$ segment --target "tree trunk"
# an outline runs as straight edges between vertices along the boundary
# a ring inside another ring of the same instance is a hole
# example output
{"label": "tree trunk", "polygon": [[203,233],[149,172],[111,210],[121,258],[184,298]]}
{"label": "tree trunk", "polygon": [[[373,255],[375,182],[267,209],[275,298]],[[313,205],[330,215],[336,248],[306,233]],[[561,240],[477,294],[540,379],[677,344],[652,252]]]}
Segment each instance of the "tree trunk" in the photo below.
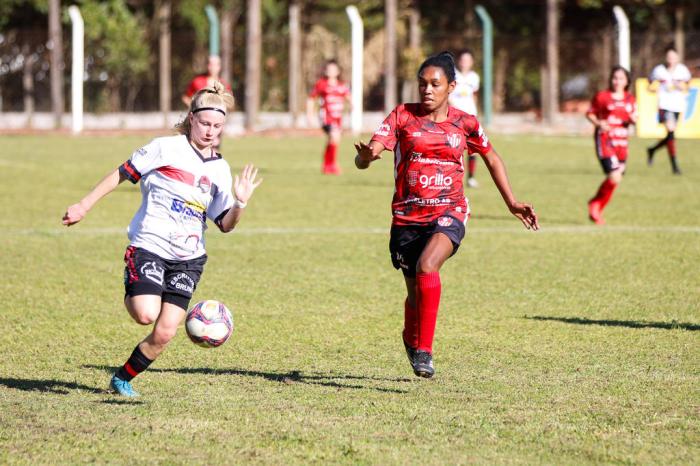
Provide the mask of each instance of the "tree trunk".
{"label": "tree trunk", "polygon": [[262,47],[261,38],[261,0],[247,0],[247,20],[246,43],[246,72],[245,95],[245,128],[249,131],[253,131],[257,120],[260,103],[261,63],[261,51]]}
{"label": "tree trunk", "polygon": [[241,14],[242,9],[238,2],[224,2],[224,6],[221,17],[221,51],[222,69],[221,76],[223,80],[229,83],[233,88],[233,33],[237,22]]}
{"label": "tree trunk", "polygon": [[31,51],[29,45],[25,44],[22,48],[22,54],[24,58],[23,66],[22,81],[24,104],[24,112],[26,116],[27,127],[31,129],[35,106],[33,67],[35,61],[31,56]]}
{"label": "tree trunk", "polygon": [[391,112],[397,103],[397,79],[396,58],[397,54],[396,41],[397,0],[385,0],[385,46],[384,50],[385,60],[385,86],[384,107],[385,113]]}
{"label": "tree trunk", "polygon": [[159,88],[160,110],[163,114],[163,119],[164,127],[168,126],[168,114],[171,110],[172,96],[171,61],[171,15],[172,7],[171,0],[160,0],[157,7],[159,39]]}
{"label": "tree trunk", "polygon": [[[600,78],[599,78],[596,86],[598,89],[607,88],[607,78],[612,68],[612,53],[613,31],[611,27],[607,26],[603,31],[602,36],[602,49],[600,65],[601,65],[600,72]],[[594,55],[595,51],[593,51]]]}
{"label": "tree trunk", "polygon": [[678,53],[682,63],[684,61],[685,49],[685,33],[684,29],[685,17],[685,7],[681,1],[675,6],[674,16],[675,20],[674,39],[674,46]]}
{"label": "tree trunk", "polygon": [[558,112],[559,98],[559,13],[559,0],[547,0],[546,7],[546,87],[542,89],[546,95],[546,104],[543,109],[543,114],[545,121],[549,124],[554,123]]}
{"label": "tree trunk", "polygon": [[60,18],[60,0],[49,0],[49,40],[48,47],[51,51],[50,56],[50,79],[52,110],[54,117],[54,124],[55,128],[61,128],[61,121],[65,106],[64,102],[63,85],[64,82],[63,75],[64,64],[62,34]]}
{"label": "tree trunk", "polygon": [[493,103],[493,109],[495,113],[503,112],[505,108],[506,94],[506,82],[507,78],[509,54],[507,48],[503,47],[498,50],[495,59]]}
{"label": "tree trunk", "polygon": [[300,109],[301,60],[301,39],[300,16],[300,6],[298,0],[291,0],[289,7],[289,74],[288,105],[292,118],[292,123],[293,127],[297,127],[297,120],[299,119]]}

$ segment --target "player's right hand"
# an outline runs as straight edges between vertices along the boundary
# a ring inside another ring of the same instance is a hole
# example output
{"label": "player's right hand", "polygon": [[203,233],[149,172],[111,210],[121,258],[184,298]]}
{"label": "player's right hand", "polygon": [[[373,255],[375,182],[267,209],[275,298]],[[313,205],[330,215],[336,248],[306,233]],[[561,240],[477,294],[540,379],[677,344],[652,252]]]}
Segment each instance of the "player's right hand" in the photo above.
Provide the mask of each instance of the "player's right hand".
{"label": "player's right hand", "polygon": [[80,203],[69,206],[62,219],[62,223],[67,226],[70,226],[77,223],[82,220],[85,216],[87,212],[81,205]]}
{"label": "player's right hand", "polygon": [[371,146],[367,144],[362,141],[358,141],[354,145],[357,151],[357,154],[361,162],[368,164],[376,160],[381,159],[381,152],[377,154],[374,154]]}

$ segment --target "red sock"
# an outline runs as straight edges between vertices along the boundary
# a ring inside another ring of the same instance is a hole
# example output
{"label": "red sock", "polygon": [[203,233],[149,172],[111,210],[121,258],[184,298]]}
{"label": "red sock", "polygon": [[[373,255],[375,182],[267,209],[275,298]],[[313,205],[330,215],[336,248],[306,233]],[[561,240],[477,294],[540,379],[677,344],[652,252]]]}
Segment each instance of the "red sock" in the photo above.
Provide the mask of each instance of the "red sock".
{"label": "red sock", "polygon": [[476,165],[476,156],[474,155],[469,155],[468,158],[468,177],[470,178],[474,176]]}
{"label": "red sock", "polygon": [[433,272],[431,273],[419,273],[416,275],[417,283],[417,306],[419,321],[417,349],[432,353],[432,346],[437,317],[441,292],[441,285],[439,272]]}
{"label": "red sock", "polygon": [[617,183],[610,179],[611,178],[606,178],[600,186],[599,193],[602,191],[602,195],[600,201],[600,210],[603,210],[610,200],[611,197],[617,187]]}
{"label": "red sock", "polygon": [[333,157],[332,153],[333,147],[331,144],[328,144],[325,149],[324,155],[323,166],[324,171],[326,171],[331,165],[331,161]]}
{"label": "red sock", "polygon": [[669,155],[671,158],[675,158],[676,155],[675,140],[674,138],[670,138],[667,142],[667,148]]}
{"label": "red sock", "polygon": [[596,194],[592,200],[591,198],[591,202],[595,202],[600,203],[601,209],[608,203],[613,192],[618,185],[612,181],[607,177],[601,184]]}
{"label": "red sock", "polygon": [[415,349],[418,345],[418,327],[419,321],[417,309],[411,306],[406,298],[404,309],[404,322],[403,339],[408,345]]}

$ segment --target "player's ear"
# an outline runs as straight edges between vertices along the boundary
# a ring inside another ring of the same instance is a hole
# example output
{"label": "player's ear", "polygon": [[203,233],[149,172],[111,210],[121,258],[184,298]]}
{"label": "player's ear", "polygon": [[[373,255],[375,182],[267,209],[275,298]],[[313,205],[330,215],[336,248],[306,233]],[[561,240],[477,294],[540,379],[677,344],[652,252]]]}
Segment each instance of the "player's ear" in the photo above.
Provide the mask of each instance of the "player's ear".
{"label": "player's ear", "polygon": [[456,86],[456,81],[453,81],[448,84],[448,93],[454,92],[453,91]]}

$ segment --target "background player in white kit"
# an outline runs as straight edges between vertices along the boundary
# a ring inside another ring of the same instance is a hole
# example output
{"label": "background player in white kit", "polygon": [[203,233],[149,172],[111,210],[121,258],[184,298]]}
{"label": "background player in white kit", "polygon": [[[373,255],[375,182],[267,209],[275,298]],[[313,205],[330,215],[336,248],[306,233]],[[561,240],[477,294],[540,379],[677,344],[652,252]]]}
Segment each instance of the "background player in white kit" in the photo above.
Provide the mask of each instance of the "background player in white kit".
{"label": "background player in white kit", "polygon": [[668,151],[673,173],[677,175],[681,174],[676,158],[675,138],[674,134],[680,114],[686,110],[686,93],[691,78],[691,74],[686,66],[680,62],[680,58],[674,47],[668,47],[665,52],[665,64],[659,64],[653,69],[649,78],[650,84],[650,89],[657,91],[659,111],[658,115],[659,121],[666,127],[667,135],[654,146],[647,148],[647,159],[648,165],[652,165],[655,151],[665,145]]}
{"label": "background player in white kit", "polygon": [[[477,116],[477,106],[476,104],[480,81],[479,75],[473,70],[474,60],[472,52],[468,48],[459,53],[457,58],[456,85],[454,91],[450,94],[449,101],[450,105],[471,115]],[[474,176],[477,160],[476,154],[468,154],[467,175],[467,186],[474,188],[478,187],[478,183]]]}
{"label": "background player in white kit", "polygon": [[69,226],[81,221],[98,200],[112,191],[123,181],[141,182],[142,204],[128,227],[129,244],[124,257],[126,265],[124,274],[125,294],[124,303],[131,317],[138,323],[144,325],[155,324],[149,335],[136,346],[128,360],[112,377],[110,387],[119,394],[131,397],[139,395],[132,389],[130,381],[158,357],[175,334],[185,314],[207,259],[203,234],[206,229],[206,218],[212,220],[222,232],[231,232],[239,221],[249,199],[262,180],[256,181],[257,171],[251,164],[232,180],[229,165],[213,148],[223,129],[228,108],[233,108],[233,98],[218,81],[213,86],[202,89],[194,95],[186,119],[177,127],[181,135],[158,138],[133,153],[129,160],[110,173],[78,203],[70,206],[63,217],[63,224]]}

